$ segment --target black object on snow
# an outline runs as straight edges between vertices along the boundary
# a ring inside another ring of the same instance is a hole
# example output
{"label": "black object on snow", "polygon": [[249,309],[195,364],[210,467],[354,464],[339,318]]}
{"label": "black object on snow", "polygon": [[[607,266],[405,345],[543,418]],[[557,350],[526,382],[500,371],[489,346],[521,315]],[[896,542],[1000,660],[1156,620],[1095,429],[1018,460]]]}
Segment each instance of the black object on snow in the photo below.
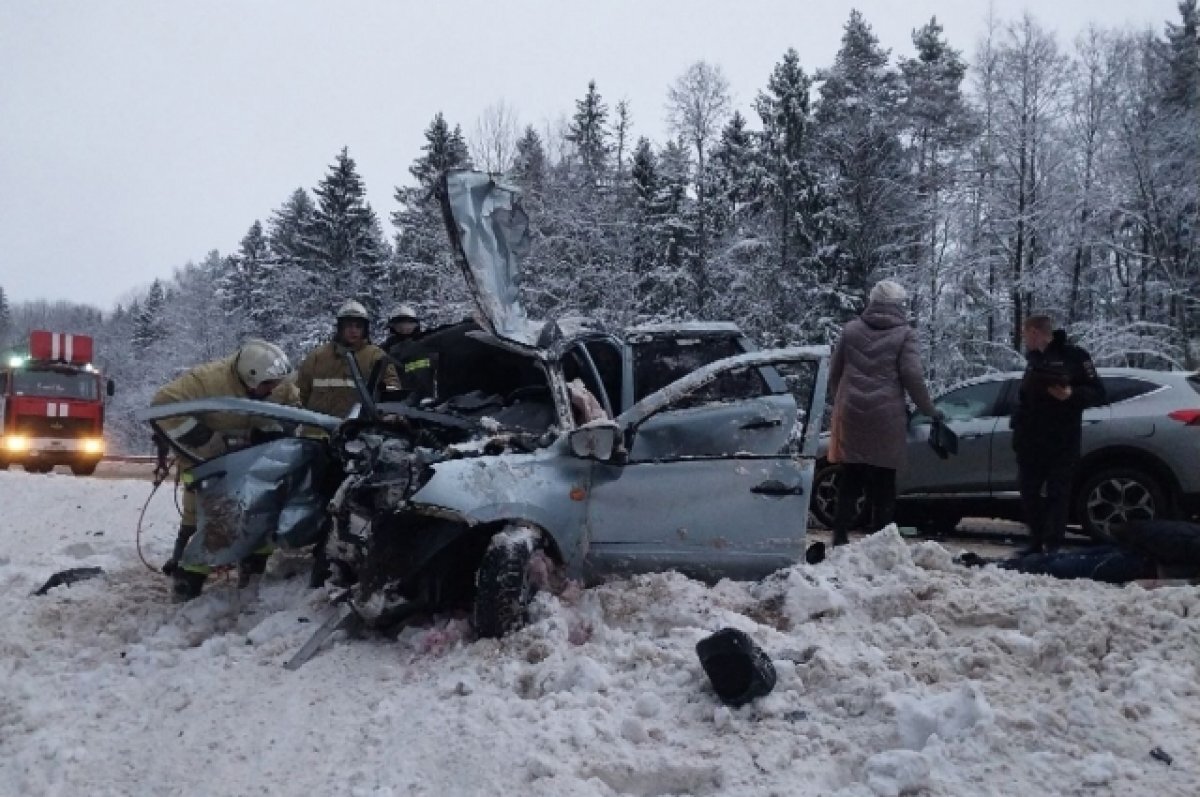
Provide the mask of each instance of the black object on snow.
{"label": "black object on snow", "polygon": [[1200,570],[1200,524],[1186,521],[1166,520],[1147,520],[1134,522],[1114,529],[1113,536],[1121,547],[1155,560],[1163,571],[1160,576],[1166,578],[1193,578]]}
{"label": "black object on snow", "polygon": [[807,564],[813,565],[818,564],[826,559],[826,547],[823,542],[817,541],[807,547],[805,554],[805,560]]}
{"label": "black object on snow", "polygon": [[1173,763],[1173,758],[1160,747],[1156,747],[1150,751],[1150,756],[1155,759],[1169,766]]}
{"label": "black object on snow", "polygon": [[1085,578],[1109,584],[1124,584],[1139,579],[1154,578],[1156,570],[1153,559],[1112,546],[1097,546],[1087,549],[1046,553],[1032,553],[996,563],[998,567],[1024,573],[1048,575],[1061,579],[1074,579]]}
{"label": "black object on snow", "polygon": [[63,585],[69,586],[76,582],[89,579],[103,574],[102,568],[96,567],[83,567],[81,568],[73,568],[57,572],[50,577],[41,587],[32,594],[38,596],[46,595],[50,590]]}
{"label": "black object on snow", "polygon": [[731,628],[724,628],[697,643],[696,650],[702,665],[721,701],[730,706],[737,707],[770,693],[776,684],[776,673],[769,656],[742,631]]}

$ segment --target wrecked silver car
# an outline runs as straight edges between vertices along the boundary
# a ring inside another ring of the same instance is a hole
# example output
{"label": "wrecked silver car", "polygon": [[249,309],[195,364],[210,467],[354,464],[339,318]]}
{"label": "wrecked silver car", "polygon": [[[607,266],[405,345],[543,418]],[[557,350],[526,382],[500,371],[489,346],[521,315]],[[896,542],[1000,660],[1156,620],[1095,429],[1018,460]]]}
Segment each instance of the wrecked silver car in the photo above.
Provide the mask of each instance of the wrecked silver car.
{"label": "wrecked silver car", "polygon": [[[306,529],[301,517],[315,517],[310,485],[338,483],[321,507],[332,526],[328,552],[347,607],[366,624],[386,628],[418,612],[466,609],[479,636],[498,636],[520,625],[534,590],[618,574],[674,569],[705,580],[758,578],[800,560],[803,549],[827,375],[827,346],[754,352],[731,325],[699,324],[647,328],[616,335],[588,322],[530,322],[516,298],[524,219],[514,193],[486,175],[458,171],[448,175],[444,203],[452,245],[476,298],[478,319],[439,330],[427,340],[435,363],[435,396],[418,401],[378,401],[370,376],[358,375],[363,402],[355,416],[343,422],[293,408],[229,399],[175,406],[176,411],[251,411],[289,428],[321,428],[328,437],[304,441],[312,471],[293,460],[292,479],[279,482],[266,511]],[[249,507],[248,480],[270,488],[253,456],[256,447],[208,461],[193,470],[198,502]],[[155,423],[173,414],[170,405],[147,410],[141,417]],[[339,480],[321,479],[322,460],[332,463]]]}

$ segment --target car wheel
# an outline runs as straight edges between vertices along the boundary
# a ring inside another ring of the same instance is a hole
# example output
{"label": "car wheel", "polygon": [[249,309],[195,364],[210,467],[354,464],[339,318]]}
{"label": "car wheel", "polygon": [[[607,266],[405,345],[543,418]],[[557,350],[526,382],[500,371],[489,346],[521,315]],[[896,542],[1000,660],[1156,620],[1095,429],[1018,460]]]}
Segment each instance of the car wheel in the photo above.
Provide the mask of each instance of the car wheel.
{"label": "car wheel", "polygon": [[527,620],[528,607],[536,588],[532,577],[530,564],[539,546],[540,538],[537,531],[526,526],[509,525],[492,538],[484,555],[476,575],[476,593],[472,614],[472,625],[480,638],[497,638],[524,625]]}
{"label": "car wheel", "polygon": [[[841,473],[841,467],[835,464],[830,464],[818,469],[814,477],[812,499],[810,507],[814,519],[824,528],[832,529],[836,514],[838,483]],[[857,529],[865,526],[867,509],[865,491],[857,498],[857,509],[851,523],[851,529]]]}
{"label": "car wheel", "polygon": [[29,473],[44,474],[49,473],[53,470],[53,466],[45,464],[26,464],[24,467],[25,471]]}
{"label": "car wheel", "polygon": [[81,463],[73,464],[70,466],[74,475],[83,476],[88,476],[93,475],[97,467],[98,462],[90,462],[86,463]]}
{"label": "car wheel", "polygon": [[1168,514],[1168,504],[1165,492],[1155,479],[1144,472],[1133,468],[1111,468],[1096,472],[1084,481],[1077,497],[1077,517],[1087,534],[1102,539],[1111,539],[1113,528],[1134,521],[1159,519]]}

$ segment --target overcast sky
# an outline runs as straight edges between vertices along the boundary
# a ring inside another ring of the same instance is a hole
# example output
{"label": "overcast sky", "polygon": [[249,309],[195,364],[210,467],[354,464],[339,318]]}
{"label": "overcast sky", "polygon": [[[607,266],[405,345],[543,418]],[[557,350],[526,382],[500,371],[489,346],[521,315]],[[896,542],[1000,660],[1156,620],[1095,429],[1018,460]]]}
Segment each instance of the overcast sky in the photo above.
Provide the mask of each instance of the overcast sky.
{"label": "overcast sky", "polygon": [[[636,135],[664,138],[663,102],[667,85],[691,63],[702,58],[722,65],[745,114],[785,48],[796,47],[807,72],[831,63],[851,7],[858,7],[892,54],[911,54],[910,31],[936,14],[952,45],[970,54],[985,26],[988,0],[710,2],[706,0],[494,2],[371,2],[296,0],[173,2],[158,0],[0,0],[0,284],[15,301],[38,298],[86,301],[108,310],[119,298],[211,250],[232,251],[254,219],[265,219],[296,187],[314,187],[341,148],[348,145],[389,236],[393,186],[408,181],[407,168],[419,153],[423,129],[439,109],[468,132],[482,109],[502,98],[517,109],[522,121],[540,126],[570,111],[593,77],[606,101],[630,100]],[[1175,0],[1060,0],[1036,5],[1035,16],[1067,45],[1088,24],[1156,28],[1178,17]],[[1015,0],[993,0],[996,17],[1013,20],[1029,4]]]}

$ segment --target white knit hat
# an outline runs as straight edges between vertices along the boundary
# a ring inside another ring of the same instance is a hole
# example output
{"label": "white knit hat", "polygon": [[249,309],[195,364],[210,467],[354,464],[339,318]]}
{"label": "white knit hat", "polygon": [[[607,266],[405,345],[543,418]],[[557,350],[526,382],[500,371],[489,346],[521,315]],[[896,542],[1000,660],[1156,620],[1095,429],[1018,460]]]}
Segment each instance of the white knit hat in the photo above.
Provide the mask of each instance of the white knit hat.
{"label": "white knit hat", "polygon": [[906,301],[908,297],[906,289],[900,284],[891,280],[884,280],[877,283],[870,292],[870,301],[875,302],[887,302],[898,303]]}

